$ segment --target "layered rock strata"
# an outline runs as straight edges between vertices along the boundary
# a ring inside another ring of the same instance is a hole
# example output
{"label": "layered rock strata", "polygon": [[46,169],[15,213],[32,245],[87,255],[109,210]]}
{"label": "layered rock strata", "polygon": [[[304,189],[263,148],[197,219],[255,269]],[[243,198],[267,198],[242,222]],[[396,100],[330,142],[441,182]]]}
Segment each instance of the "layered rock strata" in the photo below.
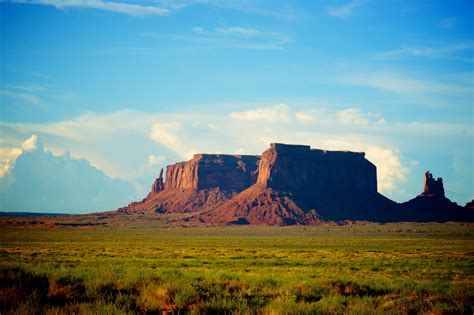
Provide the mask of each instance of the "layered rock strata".
{"label": "layered rock strata", "polygon": [[203,217],[206,222],[218,222],[222,223],[238,221],[242,222],[247,221],[252,224],[320,224],[323,220],[343,220],[347,219],[364,220],[376,218],[380,220],[386,219],[386,213],[382,210],[389,210],[397,206],[394,202],[377,193],[376,167],[366,159],[364,153],[344,151],[329,151],[313,149],[304,145],[289,145],[274,143],[262,155],[259,166],[257,183],[216,208],[204,213]]}
{"label": "layered rock strata", "polygon": [[152,187],[152,191],[142,201],[133,203],[118,210],[122,212],[144,212],[148,211],[163,212],[195,212],[213,207],[228,199],[237,193],[247,188],[256,182],[259,158],[258,156],[243,155],[197,154],[191,160],[167,166],[165,180],[163,184],[162,171]]}
{"label": "layered rock strata", "polygon": [[163,169],[155,181],[148,196],[139,202],[132,203],[118,211],[124,213],[192,213],[186,218],[197,224],[241,224],[286,225],[294,224],[319,225],[333,221],[358,220],[383,222],[398,221],[474,221],[472,209],[460,207],[446,198],[442,178],[435,179],[429,171],[425,173],[423,192],[415,198],[399,205],[377,192],[377,168],[365,158],[365,154],[361,152],[318,150],[305,145],[290,145],[274,143],[261,156],[208,154],[196,154],[191,160],[168,166],[166,170],[166,177],[163,181]]}

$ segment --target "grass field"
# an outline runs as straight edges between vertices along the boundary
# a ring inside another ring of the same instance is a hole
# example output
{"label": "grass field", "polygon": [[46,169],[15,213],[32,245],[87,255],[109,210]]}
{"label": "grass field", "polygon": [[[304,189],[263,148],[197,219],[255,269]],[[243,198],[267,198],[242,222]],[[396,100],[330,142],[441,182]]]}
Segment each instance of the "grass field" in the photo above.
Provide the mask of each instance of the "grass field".
{"label": "grass field", "polygon": [[180,313],[203,314],[218,313],[310,314],[319,313],[390,313],[472,314],[474,302],[474,224],[416,224],[399,224],[314,227],[263,227],[177,228],[172,229],[154,228],[16,228],[2,227],[0,231],[0,314],[36,313],[45,314],[80,313]]}

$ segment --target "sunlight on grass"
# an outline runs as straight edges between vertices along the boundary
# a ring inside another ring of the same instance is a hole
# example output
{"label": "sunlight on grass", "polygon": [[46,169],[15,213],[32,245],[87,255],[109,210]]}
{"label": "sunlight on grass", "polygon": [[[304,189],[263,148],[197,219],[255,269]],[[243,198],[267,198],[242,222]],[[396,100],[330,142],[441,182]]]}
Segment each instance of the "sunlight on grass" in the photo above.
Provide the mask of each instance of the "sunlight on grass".
{"label": "sunlight on grass", "polygon": [[469,224],[403,224],[330,227],[249,227],[164,229],[109,229],[105,228],[85,229],[66,228],[52,229],[2,229],[0,255],[0,314],[36,313],[39,307],[46,314],[73,313],[153,313],[162,311],[199,314],[235,312],[281,314],[344,313],[462,313],[471,314],[474,295],[473,226]]}

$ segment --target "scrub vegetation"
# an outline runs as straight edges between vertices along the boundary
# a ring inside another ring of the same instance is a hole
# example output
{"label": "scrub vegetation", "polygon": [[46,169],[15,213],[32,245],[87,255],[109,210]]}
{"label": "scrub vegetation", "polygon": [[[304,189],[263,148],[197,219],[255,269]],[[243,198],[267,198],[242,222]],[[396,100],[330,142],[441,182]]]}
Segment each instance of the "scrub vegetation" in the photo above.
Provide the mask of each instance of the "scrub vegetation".
{"label": "scrub vegetation", "polygon": [[258,227],[252,226],[192,228],[111,228],[107,227],[79,228],[1,227],[0,235],[0,314],[43,314],[88,313],[132,314],[136,313],[215,314],[247,313],[254,314],[379,313],[473,314],[474,301],[474,224],[422,224],[401,223],[314,227]]}

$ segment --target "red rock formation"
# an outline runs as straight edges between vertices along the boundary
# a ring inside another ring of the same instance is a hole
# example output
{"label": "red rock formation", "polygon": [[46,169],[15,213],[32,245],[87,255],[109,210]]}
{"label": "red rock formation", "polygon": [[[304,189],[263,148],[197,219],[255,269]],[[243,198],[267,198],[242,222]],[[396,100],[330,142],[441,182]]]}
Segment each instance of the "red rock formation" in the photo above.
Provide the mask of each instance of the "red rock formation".
{"label": "red rock formation", "polygon": [[214,188],[218,187],[224,190],[232,190],[241,191],[254,183],[257,177],[257,171],[259,156],[241,155],[201,154],[195,154],[193,158],[187,162],[181,162],[167,167],[166,176],[165,189],[192,189],[196,190]]}
{"label": "red rock formation", "polygon": [[442,222],[451,221],[474,221],[474,211],[471,209],[462,207],[453,202],[446,197],[443,185],[443,182],[441,178],[434,179],[432,174],[428,171],[425,171],[424,184],[423,192],[414,198],[401,204],[396,214],[396,221],[417,221],[421,222],[432,221]]}
{"label": "red rock formation", "polygon": [[210,223],[219,224],[243,224],[266,225],[290,225],[297,224],[318,225],[324,222],[314,209],[308,209],[305,205],[299,204],[292,200],[292,196],[278,191],[271,188],[266,188],[260,185],[254,185],[247,189],[215,209],[205,211],[199,216],[199,220]]}
{"label": "red rock formation", "polygon": [[395,203],[377,193],[376,167],[364,158],[364,153],[336,151],[311,150],[309,146],[297,145],[271,144],[270,149],[263,152],[258,171],[259,175],[256,184],[219,206],[205,213],[202,219],[207,222],[231,222],[238,219],[241,223],[244,219],[253,224],[305,224],[312,223],[317,224],[322,222],[321,218],[332,220],[341,220],[349,218],[358,219],[364,219],[378,215],[383,218],[383,213],[377,208],[393,209]]}
{"label": "red rock formation", "polygon": [[313,149],[304,145],[289,145],[274,143],[263,153],[262,157],[212,154],[197,154],[190,161],[177,163],[167,167],[164,183],[162,170],[153,185],[151,191],[143,201],[132,203],[118,212],[131,213],[160,213],[193,212],[187,218],[198,224],[258,224],[273,225],[306,224],[319,225],[329,221],[360,220],[385,222],[392,221],[446,221],[451,220],[474,221],[473,210],[458,206],[445,197],[442,178],[434,179],[431,173],[425,172],[425,183],[423,192],[414,199],[399,205],[377,192],[376,167],[366,159],[364,153],[341,151],[329,151]]}
{"label": "red rock formation", "polygon": [[423,195],[444,196],[445,194],[442,178],[440,176],[436,179],[434,179],[432,174],[428,171],[425,172],[424,183],[424,190],[422,194]]}
{"label": "red rock formation", "polygon": [[151,193],[155,193],[155,194],[160,192],[164,190],[163,173],[163,168],[161,168],[159,176],[155,181],[152,187]]}
{"label": "red rock formation", "polygon": [[270,149],[266,150],[262,155],[257,183],[266,187],[279,188],[277,189],[304,193],[325,190],[330,190],[336,193],[352,193],[377,192],[376,168],[373,164],[364,158],[365,154],[347,151],[331,151],[312,149],[308,146],[272,143]]}
{"label": "red rock formation", "polygon": [[256,181],[259,156],[239,155],[197,154],[191,160],[167,166],[165,182],[163,184],[162,171],[152,187],[152,190],[143,201],[131,203],[128,207],[119,210],[123,212],[195,212],[213,207],[227,200],[235,194],[249,187]]}

